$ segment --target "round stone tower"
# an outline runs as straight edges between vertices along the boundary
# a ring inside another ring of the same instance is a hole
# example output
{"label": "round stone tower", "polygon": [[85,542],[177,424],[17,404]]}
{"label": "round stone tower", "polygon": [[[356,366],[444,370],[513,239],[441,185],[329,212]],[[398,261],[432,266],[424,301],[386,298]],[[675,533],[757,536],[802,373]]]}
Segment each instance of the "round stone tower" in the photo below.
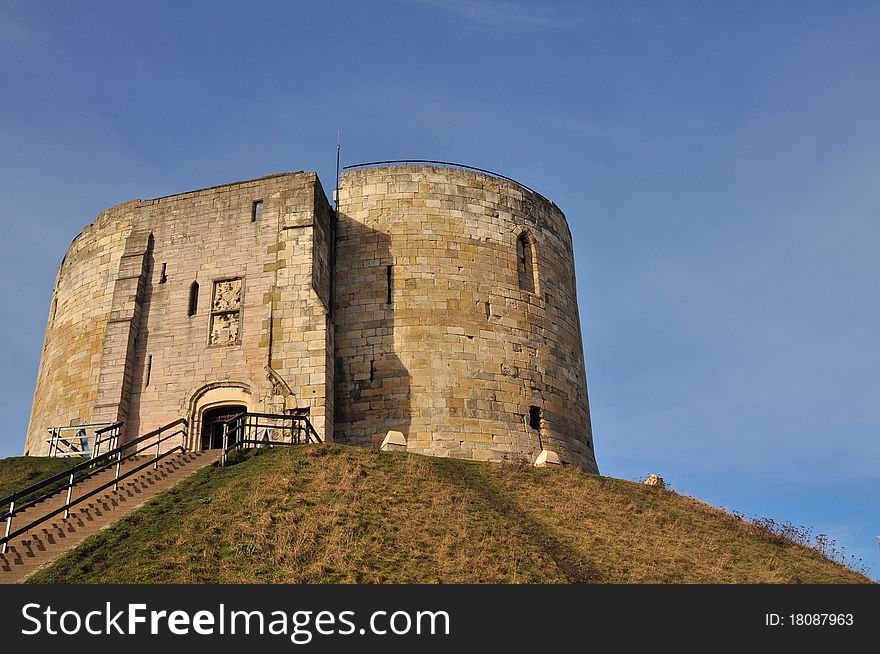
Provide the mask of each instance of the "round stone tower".
{"label": "round stone tower", "polygon": [[564,215],[553,202],[511,180],[469,170],[429,165],[356,168],[343,173],[338,194],[334,305],[335,341],[335,435],[337,442],[378,445],[389,431],[401,431],[408,451],[433,455],[495,461],[562,462],[596,472],[577,303],[571,235]]}

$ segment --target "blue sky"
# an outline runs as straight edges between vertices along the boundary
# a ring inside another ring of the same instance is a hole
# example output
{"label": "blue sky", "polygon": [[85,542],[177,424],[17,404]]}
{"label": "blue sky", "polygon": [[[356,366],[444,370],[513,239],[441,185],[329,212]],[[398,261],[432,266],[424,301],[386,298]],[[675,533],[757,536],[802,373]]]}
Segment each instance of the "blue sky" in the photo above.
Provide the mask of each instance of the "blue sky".
{"label": "blue sky", "polygon": [[317,170],[328,190],[333,183],[337,129],[342,131],[343,163],[400,158],[441,159],[485,167],[521,180],[554,200],[567,214],[575,240],[580,304],[597,456],[603,474],[633,479],[659,472],[677,490],[744,513],[788,520],[830,535],[880,575],[880,437],[880,368],[877,242],[880,237],[880,3],[712,2],[529,3],[488,0],[390,0],[386,2],[136,2],[80,3],[29,1],[0,3],[0,214],[0,296],[4,305],[0,365],[0,456],[21,454],[54,275],[69,242],[102,209],[136,197],[147,198],[287,170]]}

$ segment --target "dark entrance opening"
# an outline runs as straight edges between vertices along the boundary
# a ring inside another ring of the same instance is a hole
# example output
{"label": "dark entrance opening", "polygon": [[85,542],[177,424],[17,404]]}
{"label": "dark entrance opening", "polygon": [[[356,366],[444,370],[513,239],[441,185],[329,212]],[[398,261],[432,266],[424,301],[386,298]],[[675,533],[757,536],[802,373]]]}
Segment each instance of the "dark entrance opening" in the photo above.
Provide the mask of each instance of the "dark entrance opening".
{"label": "dark entrance opening", "polygon": [[540,430],[541,426],[541,411],[540,407],[536,406],[531,406],[529,412],[529,426],[534,430]]}
{"label": "dark entrance opening", "polygon": [[[239,405],[227,405],[207,410],[202,414],[201,437],[201,450],[216,449],[220,449],[223,445],[223,426],[224,422],[246,411],[246,407]],[[235,437],[231,435],[229,445],[232,445]]]}

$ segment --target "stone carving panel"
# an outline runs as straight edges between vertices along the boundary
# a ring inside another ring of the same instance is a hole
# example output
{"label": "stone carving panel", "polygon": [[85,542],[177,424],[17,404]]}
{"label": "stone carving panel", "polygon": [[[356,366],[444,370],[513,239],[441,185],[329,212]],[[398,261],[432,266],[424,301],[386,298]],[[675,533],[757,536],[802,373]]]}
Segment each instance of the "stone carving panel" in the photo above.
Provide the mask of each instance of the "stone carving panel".
{"label": "stone carving panel", "polygon": [[233,279],[215,282],[212,306],[212,312],[239,311],[241,306],[241,301],[242,279]]}
{"label": "stone carving panel", "polygon": [[224,345],[237,343],[239,339],[239,313],[227,313],[213,316],[210,338],[210,345]]}
{"label": "stone carving panel", "polygon": [[215,281],[211,309],[211,324],[209,340],[210,345],[228,345],[238,343],[240,336],[240,319],[242,284],[242,279]]}

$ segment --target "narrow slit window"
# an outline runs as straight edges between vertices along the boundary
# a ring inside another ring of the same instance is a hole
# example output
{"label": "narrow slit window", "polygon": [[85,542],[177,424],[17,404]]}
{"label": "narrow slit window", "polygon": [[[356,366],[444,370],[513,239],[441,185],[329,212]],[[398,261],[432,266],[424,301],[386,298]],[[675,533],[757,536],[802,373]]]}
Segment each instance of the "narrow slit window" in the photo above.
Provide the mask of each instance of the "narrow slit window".
{"label": "narrow slit window", "polygon": [[159,284],[165,284],[167,281],[167,263],[162,263],[161,268],[159,279]]}
{"label": "narrow slit window", "polygon": [[146,387],[150,386],[152,363],[153,358],[151,354],[147,358],[145,372],[145,377],[144,386]]}
{"label": "narrow slit window", "polygon": [[532,293],[536,293],[537,285],[535,262],[535,250],[534,241],[526,231],[519,235],[517,242],[518,276],[521,290]]}
{"label": "narrow slit window", "polygon": [[392,304],[393,277],[392,266],[388,265],[386,268],[387,295],[386,300],[386,304]]}
{"label": "narrow slit window", "polygon": [[263,200],[257,200],[252,203],[252,211],[251,218],[252,222],[256,222],[260,221],[262,217],[263,205]]}
{"label": "narrow slit window", "polygon": [[190,285],[188,305],[188,318],[196,315],[198,309],[199,289],[199,284],[195,281]]}

